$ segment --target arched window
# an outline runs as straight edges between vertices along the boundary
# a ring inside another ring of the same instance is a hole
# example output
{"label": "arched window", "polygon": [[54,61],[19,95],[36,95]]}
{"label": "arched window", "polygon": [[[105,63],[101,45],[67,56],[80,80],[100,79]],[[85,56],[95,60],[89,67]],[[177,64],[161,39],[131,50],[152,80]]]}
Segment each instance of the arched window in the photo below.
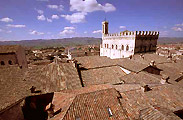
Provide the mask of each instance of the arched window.
{"label": "arched window", "polygon": [[122,44],[121,49],[124,50],[124,45],[123,46]]}
{"label": "arched window", "polygon": [[127,44],[126,49],[127,52],[129,50],[129,46]]}
{"label": "arched window", "polygon": [[112,50],[114,47],[114,45],[112,45]]}
{"label": "arched window", "polygon": [[9,65],[12,65],[12,61],[10,60],[8,61]]}
{"label": "arched window", "polygon": [[1,65],[5,65],[4,61],[1,61]]}
{"label": "arched window", "polygon": [[116,50],[118,48],[116,44]]}
{"label": "arched window", "polygon": [[106,49],[106,45],[105,43],[105,47]]}
{"label": "arched window", "polygon": [[107,47],[108,49],[108,45],[107,43]]}

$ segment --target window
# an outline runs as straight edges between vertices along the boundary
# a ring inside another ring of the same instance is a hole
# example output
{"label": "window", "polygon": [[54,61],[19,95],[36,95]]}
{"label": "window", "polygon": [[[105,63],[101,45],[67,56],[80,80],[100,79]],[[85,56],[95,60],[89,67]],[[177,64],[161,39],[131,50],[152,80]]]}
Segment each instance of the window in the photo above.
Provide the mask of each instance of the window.
{"label": "window", "polygon": [[107,43],[107,47],[108,49],[108,45]]}
{"label": "window", "polygon": [[5,65],[4,61],[1,61],[1,65]]}
{"label": "window", "polygon": [[117,50],[117,46],[116,44],[116,48]]}
{"label": "window", "polygon": [[124,50],[124,45],[123,46],[122,44],[121,49]]}
{"label": "window", "polygon": [[129,50],[129,46],[127,44],[126,49],[127,52]]}
{"label": "window", "polygon": [[12,65],[12,61],[10,60],[8,61],[9,65]]}
{"label": "window", "polygon": [[107,110],[110,118],[112,115],[113,115],[111,109],[108,107]]}
{"label": "window", "polygon": [[106,49],[106,45],[105,43],[105,47]]}
{"label": "window", "polygon": [[114,45],[112,45],[112,50],[114,47]]}

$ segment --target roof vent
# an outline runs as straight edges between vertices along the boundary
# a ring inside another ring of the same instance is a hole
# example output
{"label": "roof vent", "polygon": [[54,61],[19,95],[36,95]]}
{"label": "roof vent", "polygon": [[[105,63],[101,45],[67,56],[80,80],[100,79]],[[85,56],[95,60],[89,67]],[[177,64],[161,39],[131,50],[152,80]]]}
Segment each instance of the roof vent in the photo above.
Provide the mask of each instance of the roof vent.
{"label": "roof vent", "polygon": [[165,75],[162,75],[162,77],[160,81],[161,85],[162,84],[168,83],[169,76]]}
{"label": "roof vent", "polygon": [[112,115],[113,115],[111,109],[108,107],[107,110],[110,118]]}
{"label": "roof vent", "polygon": [[155,61],[151,61],[150,64],[150,66],[155,66]]}
{"label": "roof vent", "polygon": [[143,85],[145,86],[141,86],[141,88],[142,92],[146,92],[151,90],[151,88],[147,85]]}
{"label": "roof vent", "polygon": [[144,59],[144,55],[142,54],[140,54],[140,58]]}

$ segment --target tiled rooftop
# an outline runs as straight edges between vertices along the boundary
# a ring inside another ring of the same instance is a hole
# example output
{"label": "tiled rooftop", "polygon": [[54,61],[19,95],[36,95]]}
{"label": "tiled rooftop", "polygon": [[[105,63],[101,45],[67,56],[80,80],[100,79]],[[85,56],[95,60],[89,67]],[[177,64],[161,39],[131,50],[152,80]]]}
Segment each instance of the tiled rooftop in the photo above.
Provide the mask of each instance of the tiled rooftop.
{"label": "tiled rooftop", "polygon": [[147,64],[142,64],[144,63],[137,62],[133,60],[130,60],[126,58],[116,59],[111,59],[106,57],[98,56],[87,56],[83,57],[79,57],[75,58],[78,62],[79,63],[81,64],[81,67],[83,67],[87,69],[96,68],[104,67],[109,66],[120,66],[126,69],[134,72],[138,72],[145,68],[146,66],[147,68]]}
{"label": "tiled rooftop", "polygon": [[94,69],[85,70],[81,71],[82,79],[85,87],[86,86],[92,85],[103,84],[108,84],[106,83],[113,84],[117,84],[122,82],[120,78],[125,75],[126,75],[124,71],[118,66],[113,66],[109,67],[105,67]]}
{"label": "tiled rooftop", "polygon": [[31,93],[30,89],[32,86],[36,87],[36,91],[41,90],[41,93],[53,92],[62,90],[71,89],[81,88],[82,87],[80,81],[77,71],[77,69],[71,64],[73,63],[64,63],[60,64],[52,63],[51,64],[45,65],[32,65],[26,70],[21,69],[17,66],[4,67],[0,69],[0,94],[3,99],[0,100],[0,109],[2,109],[14,103],[18,100],[23,98],[24,97],[31,95]]}
{"label": "tiled rooftop", "polygon": [[122,79],[125,83],[126,84],[131,84],[129,83],[134,84],[160,84],[160,82],[161,76],[155,75],[142,71],[138,73],[133,73],[126,75],[122,77],[121,76],[121,81]]}
{"label": "tiled rooftop", "polygon": [[[127,111],[128,116],[132,119],[138,119],[141,110],[145,109],[154,105],[157,105],[167,109],[171,111],[175,111],[183,108],[183,101],[182,103],[183,98],[182,93],[183,95],[183,89],[178,87],[174,85],[161,85],[157,86],[151,87],[152,90],[147,92],[143,92],[139,89],[140,90],[135,90],[123,92],[121,92],[122,97],[121,102],[123,105],[123,106]],[[154,116],[152,117],[156,117],[158,116]]]}
{"label": "tiled rooftop", "polygon": [[[63,120],[76,120],[76,118],[80,118],[82,120],[84,119],[89,120],[103,120],[107,119],[116,120],[121,120],[128,119],[126,112],[122,107],[120,102],[119,101],[120,94],[114,89],[113,88],[109,89],[101,90],[98,91],[81,94],[76,95],[76,97],[70,101],[72,101],[66,113],[65,110],[63,112],[65,113],[64,118],[62,115],[63,113],[57,115],[53,118],[51,119],[56,120],[63,118]],[[108,109],[110,108],[111,112],[112,112],[112,116],[110,116]],[[61,101],[57,99],[56,101]],[[57,104],[59,104],[58,102]]]}

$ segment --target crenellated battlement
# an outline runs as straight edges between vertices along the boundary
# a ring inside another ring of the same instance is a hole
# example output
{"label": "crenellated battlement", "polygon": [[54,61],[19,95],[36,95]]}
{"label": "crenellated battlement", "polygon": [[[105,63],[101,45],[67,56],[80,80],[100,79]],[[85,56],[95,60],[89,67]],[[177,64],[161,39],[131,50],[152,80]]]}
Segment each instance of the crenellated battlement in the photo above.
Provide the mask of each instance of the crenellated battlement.
{"label": "crenellated battlement", "polygon": [[116,33],[103,34],[104,37],[115,36],[120,37],[124,36],[125,37],[130,36],[128,37],[137,36],[158,36],[159,34],[159,32],[157,31],[122,31],[124,32]]}

